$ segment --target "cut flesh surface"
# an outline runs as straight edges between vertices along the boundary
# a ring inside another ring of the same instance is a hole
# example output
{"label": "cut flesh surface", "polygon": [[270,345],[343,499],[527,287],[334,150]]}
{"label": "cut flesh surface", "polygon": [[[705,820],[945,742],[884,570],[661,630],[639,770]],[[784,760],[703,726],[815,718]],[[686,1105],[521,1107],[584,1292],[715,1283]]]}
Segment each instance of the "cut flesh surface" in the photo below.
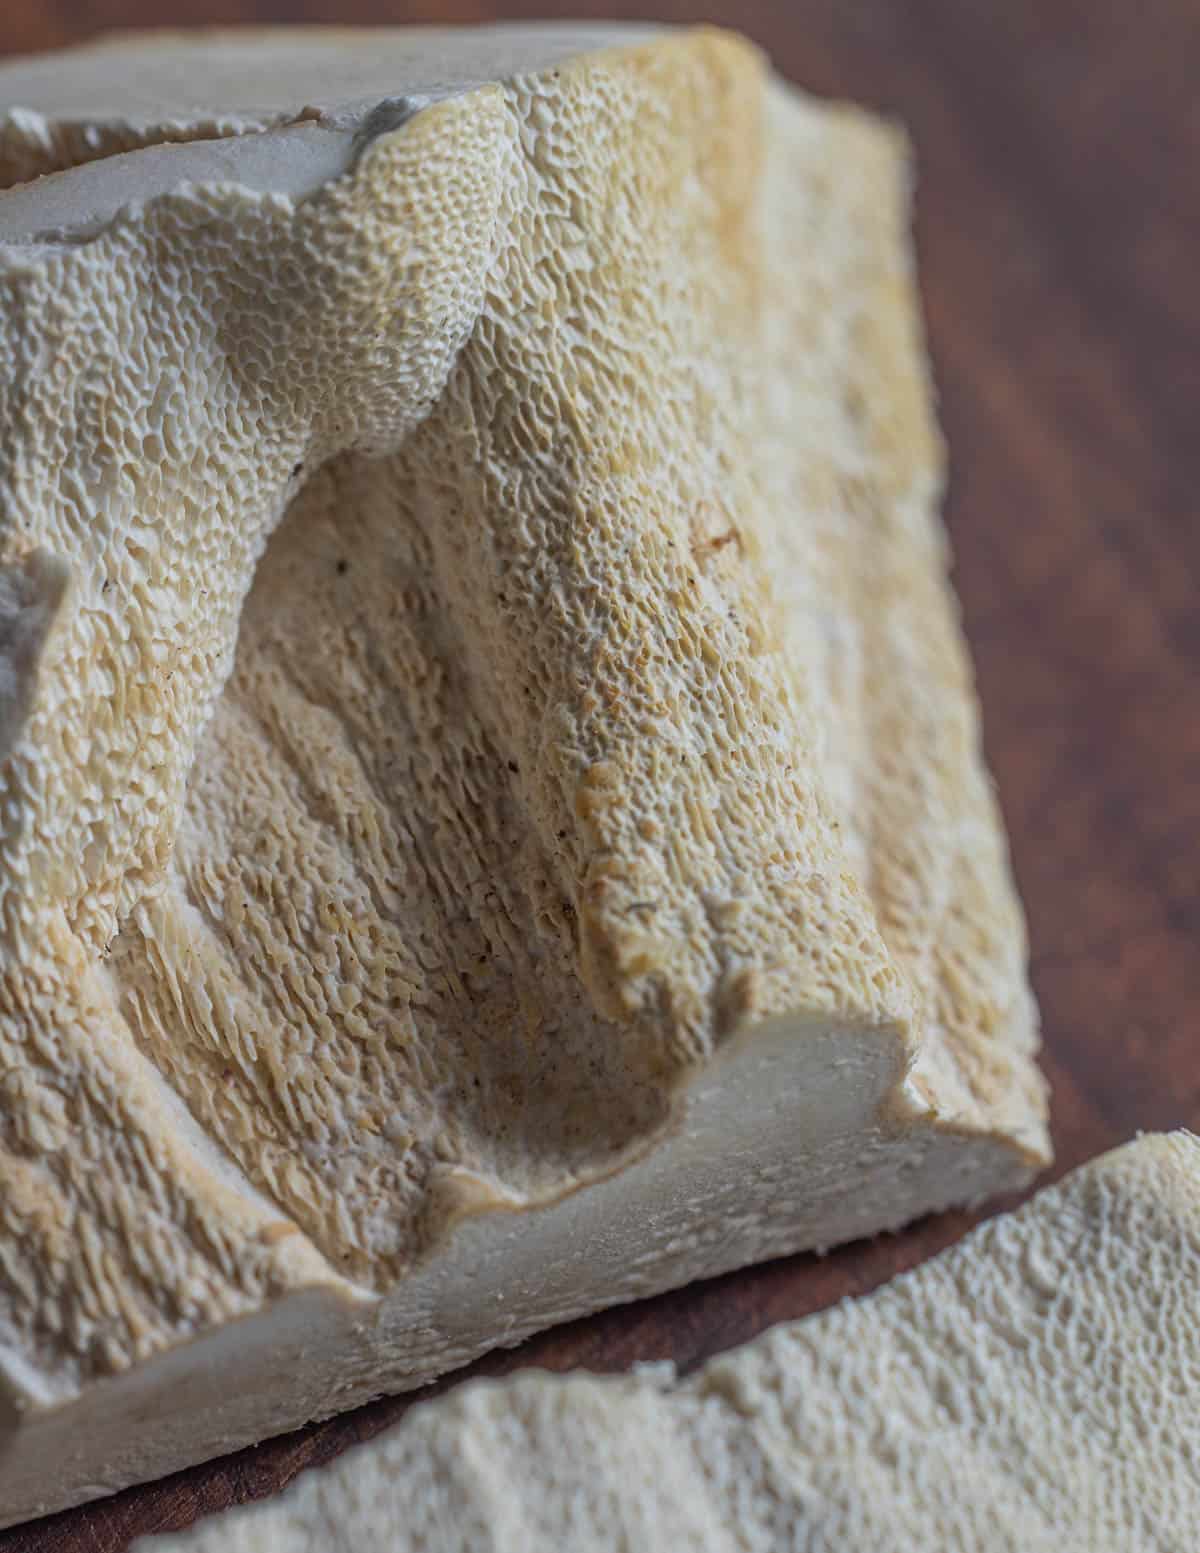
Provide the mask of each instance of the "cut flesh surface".
{"label": "cut flesh surface", "polygon": [[1085,1167],[1013,1215],[993,1220],[946,1253],[872,1295],[770,1332],[680,1381],[667,1366],[650,1366],[628,1377],[552,1376],[529,1371],[502,1382],[471,1382],[412,1410],[396,1428],[298,1481],[274,1501],[202,1522],[192,1533],[137,1543],[138,1553],[414,1553],[418,1550],[556,1553],[560,1550],[686,1548],[703,1553],[928,1553],[932,1549],[971,1553],[1117,1553],[1188,1548],[1200,1516],[1200,1139],[1184,1133],[1144,1138]]}

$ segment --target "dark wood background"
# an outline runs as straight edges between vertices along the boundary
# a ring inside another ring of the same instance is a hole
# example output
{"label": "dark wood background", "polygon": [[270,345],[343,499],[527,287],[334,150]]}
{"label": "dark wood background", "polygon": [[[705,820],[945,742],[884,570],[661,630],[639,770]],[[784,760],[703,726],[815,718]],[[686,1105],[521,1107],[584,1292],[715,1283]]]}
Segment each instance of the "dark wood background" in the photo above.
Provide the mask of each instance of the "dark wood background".
{"label": "dark wood background", "polygon": [[[1140,1130],[1200,1123],[1200,513],[1200,4],[1190,0],[864,0],[729,0],[707,9],[606,0],[573,13],[718,21],[744,30],[769,49],[782,73],[819,93],[849,96],[898,115],[911,127],[919,154],[918,234],[923,292],[953,467],[949,514],[966,625],[977,660],[987,739],[1030,921],[1033,977],[1042,1008],[1059,1173]],[[557,1330],[474,1368],[494,1375],[520,1364],[607,1369],[669,1356],[684,1366],[842,1296],[865,1291],[960,1236],[970,1220],[954,1214],[888,1239],[747,1271]],[[396,1419],[411,1399],[392,1400],[76,1512],[0,1534],[0,1553],[117,1553],[136,1534],[179,1527],[208,1512],[264,1495]],[[459,0],[408,6],[374,0],[0,0],[0,52],[64,45],[108,25],[250,21],[466,21],[547,14],[547,0],[496,7]]]}

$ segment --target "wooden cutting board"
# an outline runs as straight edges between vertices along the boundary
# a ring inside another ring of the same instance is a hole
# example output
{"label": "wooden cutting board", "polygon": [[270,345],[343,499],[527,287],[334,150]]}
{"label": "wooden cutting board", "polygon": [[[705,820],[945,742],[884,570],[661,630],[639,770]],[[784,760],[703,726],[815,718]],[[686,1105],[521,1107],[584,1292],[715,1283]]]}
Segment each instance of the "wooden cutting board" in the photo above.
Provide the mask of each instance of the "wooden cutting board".
{"label": "wooden cutting board", "polygon": [[[820,93],[851,97],[902,118],[917,143],[921,280],[952,465],[949,516],[967,630],[977,661],[989,757],[999,789],[1030,924],[1034,981],[1043,1013],[1059,1173],[1140,1130],[1200,1124],[1200,196],[1200,7],[1191,0],[1144,0],[1138,7],[1099,0],[718,0],[700,14],[750,33],[793,80]],[[867,1290],[959,1237],[971,1220],[955,1214],[876,1242],[764,1266],[562,1328],[474,1368],[491,1375],[525,1364],[617,1370],[636,1360],[672,1358],[683,1368],[784,1320]],[[0,1534],[0,1553],[118,1553],[136,1534],[181,1527],[200,1515],[261,1496],[397,1419],[412,1398],[392,1400],[75,1512]],[[465,22],[546,14],[551,4],[387,4],[385,0],[3,0],[0,50],[31,50],[72,42],[103,26],[252,21]],[[688,7],[602,1],[573,13],[692,20]]]}

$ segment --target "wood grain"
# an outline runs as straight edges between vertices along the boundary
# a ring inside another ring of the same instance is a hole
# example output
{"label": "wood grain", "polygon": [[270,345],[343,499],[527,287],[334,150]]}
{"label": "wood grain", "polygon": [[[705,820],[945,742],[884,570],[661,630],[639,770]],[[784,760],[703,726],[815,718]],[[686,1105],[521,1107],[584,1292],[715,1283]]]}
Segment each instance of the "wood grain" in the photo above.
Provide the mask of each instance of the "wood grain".
{"label": "wood grain", "polygon": [[[911,128],[919,159],[918,237],[925,304],[953,466],[949,513],[965,620],[977,662],[988,743],[1030,921],[1034,981],[1043,1012],[1060,1172],[1143,1129],[1200,1124],[1200,607],[1200,285],[1200,210],[1193,170],[1200,161],[1200,9],[1185,0],[1146,0],[1138,7],[1081,0],[813,0],[809,5],[725,0],[700,12],[672,2],[651,9],[668,20],[717,20],[751,33],[791,78],[821,93],[852,97],[897,115]],[[869,1289],[958,1237],[971,1221],[954,1214],[888,1239],[754,1269],[560,1329],[474,1367],[492,1375],[525,1363],[615,1369],[640,1359],[673,1358],[684,1368],[779,1321]],[[199,1515],[261,1496],[395,1420],[412,1399],[392,1400],[85,1509],[0,1534],[0,1553],[118,1553],[137,1534],[183,1526]],[[0,50],[51,47],[109,25],[251,20],[467,21],[545,13],[546,5],[322,3],[317,0],[145,0],[5,0]],[[574,14],[642,15],[645,7],[608,1]]]}

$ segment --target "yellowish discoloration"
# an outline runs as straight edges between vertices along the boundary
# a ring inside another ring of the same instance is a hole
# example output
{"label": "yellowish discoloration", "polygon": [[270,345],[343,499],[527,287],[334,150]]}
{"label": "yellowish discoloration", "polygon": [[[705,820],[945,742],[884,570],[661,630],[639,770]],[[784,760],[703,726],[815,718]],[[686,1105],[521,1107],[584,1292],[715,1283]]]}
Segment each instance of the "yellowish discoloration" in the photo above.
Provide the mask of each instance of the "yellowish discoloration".
{"label": "yellowish discoloration", "polygon": [[[794,1244],[824,1244],[1023,1179],[1047,1148],[1021,925],[980,753],[968,670],[947,588],[936,506],[941,475],[908,273],[904,151],[889,131],[774,85],[747,44],[704,30],[606,48],[498,34],[513,71],[489,83],[478,38],[418,34],[411,58],[435,60],[427,93],[300,113],[311,135],[357,135],[352,170],[304,195],[187,179],[96,227],[0,249],[0,679],[9,694],[0,725],[0,1162],[0,1347],[58,1403],[312,1288],[390,1309],[465,1220],[546,1209],[677,1146],[688,1096],[728,1051],[751,1072],[760,1033],[796,1030],[794,1163],[738,1153],[731,1172],[779,1170],[795,1205],[773,1222],[753,1191],[718,1257],[702,1241],[719,1189],[672,1183],[689,1216],[677,1257],[630,1234],[628,1276],[550,1301],[561,1316]],[[284,165],[298,143],[276,96],[269,107],[79,124],[17,114],[0,135],[13,182],[30,156],[103,162],[46,181],[86,193],[141,164],[185,168],[205,125]],[[413,1383],[487,1342],[490,1305],[481,1297],[468,1336],[413,1335],[414,1355],[359,1354],[353,1386]],[[837,1148],[808,1117],[806,1032],[848,1031]],[[125,68],[111,48],[64,65],[66,81]],[[280,1426],[316,1403],[300,1392],[271,1416]]]}

